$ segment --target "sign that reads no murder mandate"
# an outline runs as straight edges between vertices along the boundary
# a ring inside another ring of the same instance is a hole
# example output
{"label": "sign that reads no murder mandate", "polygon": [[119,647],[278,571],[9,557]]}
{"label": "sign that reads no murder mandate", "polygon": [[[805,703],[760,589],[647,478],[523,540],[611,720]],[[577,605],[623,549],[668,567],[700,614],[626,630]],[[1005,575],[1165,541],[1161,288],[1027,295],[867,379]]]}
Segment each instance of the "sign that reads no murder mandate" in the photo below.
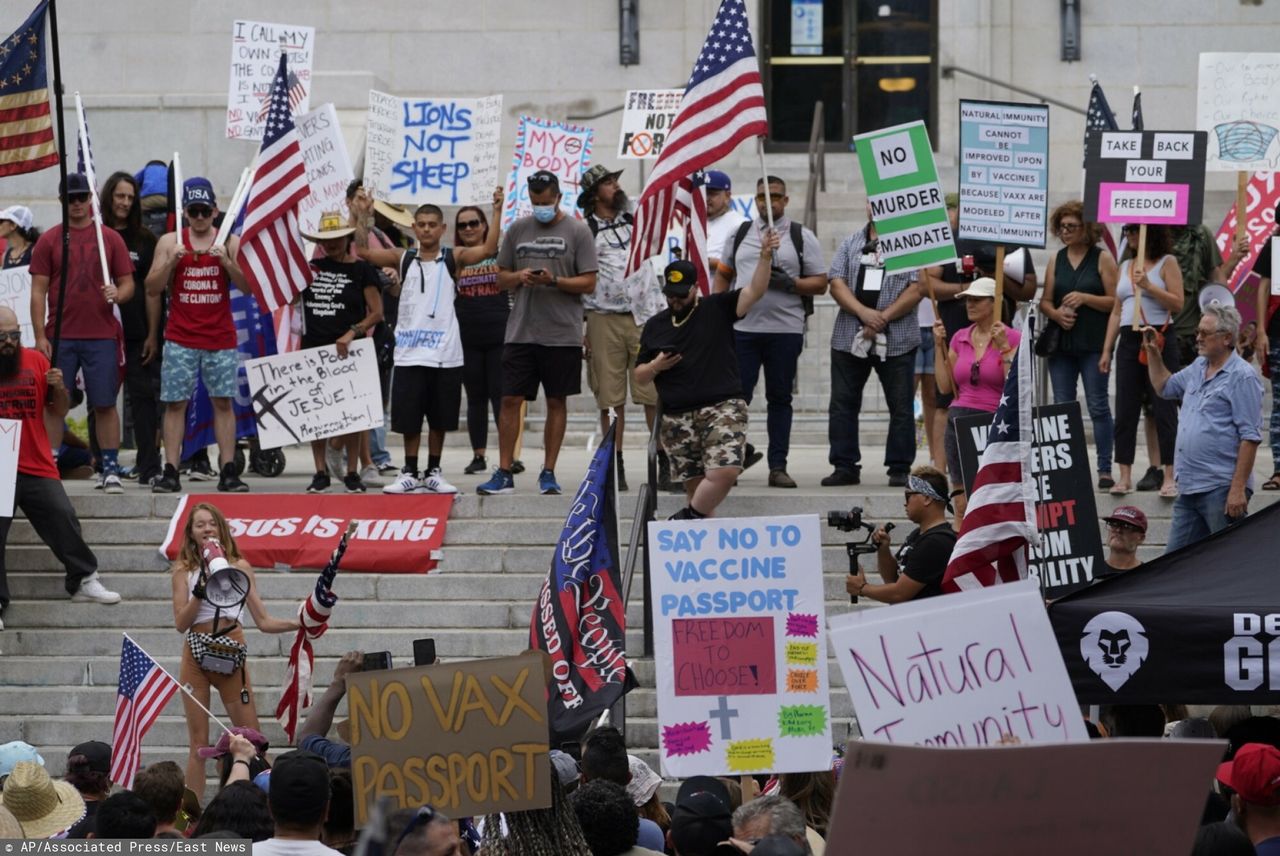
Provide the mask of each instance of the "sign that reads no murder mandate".
{"label": "sign that reads no murder mandate", "polygon": [[1206,166],[1207,134],[1203,132],[1090,132],[1086,142],[1084,207],[1087,219],[1105,223],[1126,223],[1176,225],[1201,222]]}
{"label": "sign that reads no murder mandate", "polygon": [[856,153],[879,238],[879,250],[887,272],[909,270],[944,263],[958,258],[926,127],[918,121],[873,132],[855,137]]}

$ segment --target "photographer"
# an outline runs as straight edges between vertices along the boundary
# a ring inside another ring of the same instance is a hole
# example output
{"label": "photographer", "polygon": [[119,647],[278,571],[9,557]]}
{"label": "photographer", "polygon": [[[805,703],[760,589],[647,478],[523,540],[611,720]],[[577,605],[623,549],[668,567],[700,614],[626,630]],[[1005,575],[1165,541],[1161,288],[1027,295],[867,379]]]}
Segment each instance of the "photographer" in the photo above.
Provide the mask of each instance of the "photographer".
{"label": "photographer", "polygon": [[904,505],[906,516],[918,527],[909,534],[895,555],[890,549],[890,537],[882,526],[873,533],[872,540],[877,546],[877,565],[884,584],[869,584],[862,570],[848,576],[845,589],[851,596],[865,596],[884,603],[898,603],[942,594],[941,583],[957,538],[956,534],[947,520],[948,504],[945,498],[947,487],[946,477],[934,467],[917,467],[909,476],[905,494]]}

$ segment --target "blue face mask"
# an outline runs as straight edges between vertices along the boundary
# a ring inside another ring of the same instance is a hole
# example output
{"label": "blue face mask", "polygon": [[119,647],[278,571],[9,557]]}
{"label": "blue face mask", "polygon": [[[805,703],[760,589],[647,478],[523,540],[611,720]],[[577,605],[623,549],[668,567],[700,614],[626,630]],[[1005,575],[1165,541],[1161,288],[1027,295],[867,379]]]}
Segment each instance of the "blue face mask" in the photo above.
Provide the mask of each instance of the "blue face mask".
{"label": "blue face mask", "polygon": [[545,224],[551,223],[555,218],[557,210],[557,205],[536,205],[532,206],[532,214],[538,222]]}

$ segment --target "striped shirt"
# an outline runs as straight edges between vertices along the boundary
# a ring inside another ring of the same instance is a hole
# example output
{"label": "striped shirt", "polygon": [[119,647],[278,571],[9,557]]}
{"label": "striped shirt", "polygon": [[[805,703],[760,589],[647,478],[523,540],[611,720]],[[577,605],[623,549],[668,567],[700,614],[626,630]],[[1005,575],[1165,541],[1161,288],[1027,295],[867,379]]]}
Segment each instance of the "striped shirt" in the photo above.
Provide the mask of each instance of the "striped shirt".
{"label": "striped shirt", "polygon": [[[856,288],[863,250],[867,242],[868,230],[864,227],[844,240],[835,254],[829,274],[830,279],[840,278],[846,282],[851,291]],[[908,353],[920,345],[919,319],[914,306],[911,311],[901,317],[889,322],[885,330],[887,342],[886,356],[893,357]],[[833,325],[831,348],[837,351],[852,352],[856,338],[862,333],[863,325],[858,316],[841,309]],[[875,309],[882,311],[887,310],[915,280],[912,272],[885,274]]]}

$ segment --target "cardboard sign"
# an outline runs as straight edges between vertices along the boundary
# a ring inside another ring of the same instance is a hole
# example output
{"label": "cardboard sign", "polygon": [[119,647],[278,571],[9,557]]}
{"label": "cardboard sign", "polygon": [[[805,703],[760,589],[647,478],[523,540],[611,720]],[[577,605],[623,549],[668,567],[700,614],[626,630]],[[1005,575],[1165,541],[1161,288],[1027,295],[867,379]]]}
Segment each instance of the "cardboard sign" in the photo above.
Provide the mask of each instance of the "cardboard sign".
{"label": "cardboard sign", "polygon": [[246,361],[245,368],[250,387],[260,446],[269,449],[376,428],[383,424],[384,414],[374,344],[368,338],[351,342],[346,359],[338,357],[336,346],[305,349]]}
{"label": "cardboard sign", "polygon": [[340,211],[345,223],[347,215],[346,189],[354,177],[353,170],[334,105],[326,102],[315,110],[296,118],[296,127],[310,190],[309,196],[299,204],[299,219],[303,232],[316,232],[323,212]]}
{"label": "cardboard sign", "polygon": [[[1275,226],[1275,210],[1280,201],[1280,182],[1274,172],[1257,172],[1251,177],[1246,190],[1245,230],[1249,241],[1249,251],[1230,275],[1229,287],[1238,294],[1261,254],[1268,251],[1268,243]],[[1234,203],[1228,212],[1215,236],[1215,241],[1221,256],[1224,260],[1230,255],[1235,239],[1237,214]]]}
{"label": "cardboard sign", "polygon": [[307,112],[311,88],[315,33],[314,27],[274,24],[235,19],[233,23],[229,90],[226,123],[226,138],[260,141],[263,135],[264,107],[276,74],[281,50],[288,54],[288,81],[290,105],[295,116]]}
{"label": "cardboard sign", "polygon": [[369,91],[369,105],[366,122],[366,141],[363,180],[365,189],[379,200],[390,201],[388,188],[390,181],[389,176],[396,149],[396,134],[401,110],[399,97],[374,90]]}
{"label": "cardboard sign", "polygon": [[664,773],[671,777],[826,769],[830,762],[831,735],[819,526],[816,515],[689,521],[656,521],[649,524],[652,559],[660,757]]}
{"label": "cardboard sign", "polygon": [[1280,53],[1200,53],[1196,127],[1210,134],[1207,168],[1216,171],[1275,171],[1280,161]]}
{"label": "cardboard sign", "polygon": [[1150,131],[1095,132],[1087,134],[1085,165],[1085,190],[1084,207],[1086,219],[1104,223],[1140,223],[1164,225],[1181,225],[1201,222],[1205,177],[1205,154],[1208,136],[1203,132]]}
{"label": "cardboard sign", "polygon": [[22,425],[21,420],[0,419],[0,517],[13,517],[14,508],[17,468],[19,455]]}
{"label": "cardboard sign", "polygon": [[357,826],[363,826],[375,801],[389,796],[397,809],[429,805],[453,818],[550,807],[552,803],[545,682],[542,655],[530,652],[517,656],[372,672],[353,672],[347,678],[354,806]]}
{"label": "cardboard sign", "polygon": [[965,100],[960,100],[960,166],[958,238],[1014,246],[1044,248],[1046,241],[1049,150],[1049,109],[1048,105]]}
{"label": "cardboard sign", "polygon": [[830,619],[830,637],[865,740],[968,748],[996,744],[1013,736],[1025,743],[1051,743],[1089,739],[1036,582],[1026,581],[895,605],[887,609],[863,609]]}
{"label": "cardboard sign", "polygon": [[547,170],[557,175],[562,196],[560,208],[567,216],[582,217],[577,205],[582,173],[586,171],[590,159],[594,131],[590,128],[522,115],[519,120],[513,164],[507,184],[502,224],[504,231],[517,218],[530,215],[532,211],[527,183],[528,177],[539,170]]}
{"label": "cardboard sign", "polygon": [[684,92],[679,89],[662,89],[658,90],[628,90],[625,96],[617,157],[621,159],[655,160],[660,155],[663,142],[679,110]]}
{"label": "cardboard sign", "polygon": [[0,270],[0,305],[6,306],[16,314],[22,336],[22,344],[26,347],[34,347],[35,343],[31,314],[31,274],[27,265]]}
{"label": "cardboard sign", "polygon": [[[826,856],[913,856],[930,853],[964,856],[1033,852],[1060,854],[1190,853],[1207,792],[1226,743],[1219,740],[1114,740],[1081,743],[972,749],[941,749],[912,746],[850,744],[832,810]],[[1121,800],[1124,810],[1105,810],[1092,797],[1082,806],[1083,794]],[[866,822],[870,810],[875,822]]]}
{"label": "cardboard sign", "polygon": [[[377,161],[378,198],[411,206],[426,204],[452,206],[490,203],[500,180],[498,163],[502,116],[502,95],[479,98],[396,98],[378,93],[377,133],[373,132],[374,115],[370,116],[369,150],[379,147],[372,159]],[[394,117],[389,103],[385,99],[394,100]],[[371,92],[371,114],[375,106]]]}
{"label": "cardboard sign", "polygon": [[[1093,489],[1089,450],[1079,402],[1068,402],[1035,408],[1032,416],[1035,435],[1032,453],[1032,471],[1035,477],[1038,525],[1042,536],[1041,547],[1032,549],[1028,558],[1029,576],[1045,579],[1045,596],[1056,598],[1089,584],[1103,568],[1104,556]],[[986,445],[990,416],[978,415],[956,419],[956,435],[966,493],[971,493],[981,451]]]}
{"label": "cardboard sign", "polygon": [[956,260],[957,255],[927,131],[922,120],[854,137],[857,157],[879,238],[879,248],[886,272],[910,270]]}

